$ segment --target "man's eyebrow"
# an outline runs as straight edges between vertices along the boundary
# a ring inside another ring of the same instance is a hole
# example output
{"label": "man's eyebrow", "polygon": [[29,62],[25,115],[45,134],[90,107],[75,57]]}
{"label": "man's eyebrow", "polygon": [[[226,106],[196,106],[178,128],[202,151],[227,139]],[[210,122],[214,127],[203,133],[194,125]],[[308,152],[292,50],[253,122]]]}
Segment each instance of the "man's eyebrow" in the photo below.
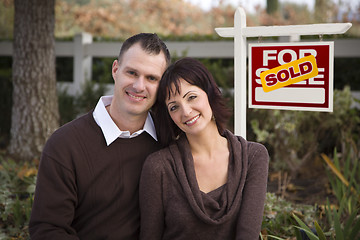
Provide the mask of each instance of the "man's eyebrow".
{"label": "man's eyebrow", "polygon": [[128,71],[129,70],[136,72],[138,71],[134,68],[129,66],[125,66],[124,69],[124,70]]}

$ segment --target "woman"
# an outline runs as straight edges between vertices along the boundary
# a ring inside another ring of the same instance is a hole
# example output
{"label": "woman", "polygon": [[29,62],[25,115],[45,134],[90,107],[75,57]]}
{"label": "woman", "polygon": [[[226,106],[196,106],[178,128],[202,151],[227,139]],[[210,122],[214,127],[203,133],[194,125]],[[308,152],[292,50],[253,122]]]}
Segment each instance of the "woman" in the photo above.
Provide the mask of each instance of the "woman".
{"label": "woman", "polygon": [[198,239],[205,240],[212,239],[225,240],[236,239],[253,240],[258,239],[261,226],[267,184],[268,168],[268,153],[265,147],[259,143],[249,142],[242,138],[234,135],[224,127],[229,115],[220,92],[210,72],[197,60],[190,58],[183,58],[170,66],[165,72],[160,82],[155,110],[155,119],[158,123],[158,138],[165,145],[169,146],[150,155],[144,165],[140,182],[141,234],[141,239],[148,240],[162,239],[167,240],[185,239],[190,240]]}

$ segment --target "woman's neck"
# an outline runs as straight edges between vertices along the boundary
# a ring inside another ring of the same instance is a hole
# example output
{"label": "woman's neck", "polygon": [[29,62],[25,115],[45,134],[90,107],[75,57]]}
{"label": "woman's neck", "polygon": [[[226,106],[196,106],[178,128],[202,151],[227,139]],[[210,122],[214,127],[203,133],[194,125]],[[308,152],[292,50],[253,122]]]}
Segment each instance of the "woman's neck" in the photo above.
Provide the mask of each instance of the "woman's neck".
{"label": "woman's neck", "polygon": [[218,150],[223,148],[226,147],[227,149],[227,141],[225,137],[221,136],[217,128],[216,124],[212,125],[214,126],[210,126],[200,133],[195,135],[187,135],[187,138],[189,142],[190,148],[193,156],[206,154],[207,155],[212,155],[213,152],[217,152]]}

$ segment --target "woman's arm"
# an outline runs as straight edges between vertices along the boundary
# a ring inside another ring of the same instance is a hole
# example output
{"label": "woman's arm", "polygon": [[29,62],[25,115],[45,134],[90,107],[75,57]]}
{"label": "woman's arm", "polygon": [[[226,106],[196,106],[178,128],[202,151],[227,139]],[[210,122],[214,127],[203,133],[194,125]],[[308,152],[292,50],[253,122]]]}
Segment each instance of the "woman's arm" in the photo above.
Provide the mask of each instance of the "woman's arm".
{"label": "woman's arm", "polygon": [[163,195],[163,168],[161,155],[157,152],[148,157],[145,162],[143,167],[142,174],[140,180],[139,194],[140,200],[140,216],[141,220],[140,231],[140,239],[147,240],[157,240],[162,238],[164,226],[164,218]]}
{"label": "woman's arm", "polygon": [[250,143],[248,150],[248,169],[245,186],[244,185],[243,194],[237,226],[237,231],[236,240],[258,240],[262,222],[263,216],[265,198],[266,198],[268,171],[269,158],[267,149],[263,145],[256,143]]}

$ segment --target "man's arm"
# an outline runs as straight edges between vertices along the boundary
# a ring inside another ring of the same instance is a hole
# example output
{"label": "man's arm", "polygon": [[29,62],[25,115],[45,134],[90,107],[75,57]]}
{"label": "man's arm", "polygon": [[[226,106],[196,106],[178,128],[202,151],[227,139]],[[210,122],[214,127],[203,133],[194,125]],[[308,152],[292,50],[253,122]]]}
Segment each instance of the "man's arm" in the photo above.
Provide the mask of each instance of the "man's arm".
{"label": "man's arm", "polygon": [[76,231],[70,226],[74,218],[75,208],[77,201],[75,178],[73,171],[64,166],[58,161],[43,153],[40,163],[38,174],[34,200],[29,226],[30,235],[32,240],[42,239],[63,240],[72,240],[79,239],[76,235]]}

